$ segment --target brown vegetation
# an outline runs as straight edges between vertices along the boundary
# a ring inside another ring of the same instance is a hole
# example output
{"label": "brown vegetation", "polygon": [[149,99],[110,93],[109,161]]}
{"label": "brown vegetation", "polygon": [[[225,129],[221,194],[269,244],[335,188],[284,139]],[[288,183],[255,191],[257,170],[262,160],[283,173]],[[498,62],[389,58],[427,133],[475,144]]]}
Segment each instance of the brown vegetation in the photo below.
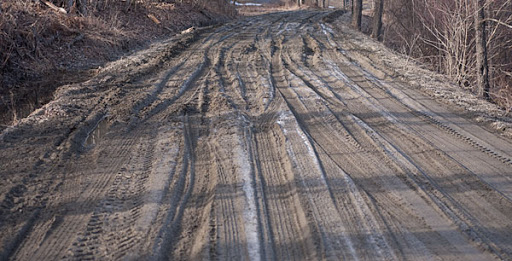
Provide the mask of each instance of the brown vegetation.
{"label": "brown vegetation", "polygon": [[[512,105],[512,25],[512,0],[482,1],[453,0],[447,1],[423,0],[425,1],[387,0],[385,4],[385,26],[384,41],[386,45],[391,47],[415,58],[419,61],[431,65],[432,69],[445,74],[450,77],[463,88],[485,96],[486,92],[479,87],[478,80],[480,72],[477,58],[479,40],[482,36],[476,30],[475,21],[477,13],[485,26],[486,44],[488,56],[489,94],[491,99],[510,112]],[[479,12],[478,3],[484,8]]]}
{"label": "brown vegetation", "polygon": [[83,1],[64,0],[44,1],[22,0],[4,0],[0,4],[0,124],[7,124],[18,117],[23,117],[29,112],[48,101],[55,88],[63,84],[80,81],[95,72],[84,70],[96,67],[129,51],[145,45],[153,40],[171,35],[191,26],[202,26],[216,23],[234,16],[236,12],[233,7],[224,1],[189,0],[185,1],[131,1],[95,0]]}

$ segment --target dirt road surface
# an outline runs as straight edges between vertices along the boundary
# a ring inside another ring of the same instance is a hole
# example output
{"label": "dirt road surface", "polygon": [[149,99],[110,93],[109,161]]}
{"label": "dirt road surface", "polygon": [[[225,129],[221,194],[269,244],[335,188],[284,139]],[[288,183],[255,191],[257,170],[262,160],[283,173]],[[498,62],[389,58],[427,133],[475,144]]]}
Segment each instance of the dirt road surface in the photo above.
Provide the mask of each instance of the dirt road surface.
{"label": "dirt road surface", "polygon": [[4,130],[0,137],[1,184],[0,189],[0,225],[1,259],[26,260],[162,260],[338,260],[512,260],[512,142],[472,120],[466,111],[440,102],[393,76],[375,55],[386,51],[371,49],[352,38],[360,34],[331,23],[333,12],[295,11],[247,18],[219,27],[201,29],[174,37],[109,65],[86,83],[61,87],[53,100],[17,125]]}

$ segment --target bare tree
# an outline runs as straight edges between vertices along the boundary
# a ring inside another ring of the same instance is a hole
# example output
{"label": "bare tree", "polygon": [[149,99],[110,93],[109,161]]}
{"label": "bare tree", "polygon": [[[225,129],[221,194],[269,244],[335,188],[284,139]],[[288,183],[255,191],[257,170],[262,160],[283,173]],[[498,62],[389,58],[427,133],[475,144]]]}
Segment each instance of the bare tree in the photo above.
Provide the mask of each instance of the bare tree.
{"label": "bare tree", "polygon": [[133,6],[134,10],[136,7],[136,0],[128,0],[127,3],[127,9],[131,9]]}
{"label": "bare tree", "polygon": [[316,0],[315,2],[316,6],[320,7],[321,8],[325,8],[326,6],[326,1],[328,0]]}
{"label": "bare tree", "polygon": [[362,0],[354,0],[354,4],[352,16],[352,26],[358,30],[361,30],[362,9]]}
{"label": "bare tree", "polygon": [[373,23],[372,33],[372,37],[378,40],[378,41],[382,41],[382,22],[383,8],[384,0],[375,0],[374,6]]}
{"label": "bare tree", "polygon": [[477,76],[477,89],[479,96],[480,96],[486,99],[490,99],[489,90],[490,92],[489,75],[488,59],[487,48],[487,38],[486,29],[485,12],[484,8],[485,4],[485,0],[474,0],[475,8],[476,9],[474,17],[476,52]]}
{"label": "bare tree", "polygon": [[82,15],[87,16],[87,5],[88,0],[77,0],[78,4],[79,2],[78,9],[79,11]]}
{"label": "bare tree", "polygon": [[87,15],[87,0],[67,0],[67,9],[68,13],[74,13],[77,11],[81,14],[85,16]]}
{"label": "bare tree", "polygon": [[384,14],[386,18],[386,27],[384,40],[386,45],[405,54],[412,56],[425,63],[430,64],[432,69],[445,74],[460,86],[464,88],[471,88],[482,97],[489,99],[506,109],[512,111],[512,46],[512,0],[447,0],[443,1],[435,0],[386,0]]}

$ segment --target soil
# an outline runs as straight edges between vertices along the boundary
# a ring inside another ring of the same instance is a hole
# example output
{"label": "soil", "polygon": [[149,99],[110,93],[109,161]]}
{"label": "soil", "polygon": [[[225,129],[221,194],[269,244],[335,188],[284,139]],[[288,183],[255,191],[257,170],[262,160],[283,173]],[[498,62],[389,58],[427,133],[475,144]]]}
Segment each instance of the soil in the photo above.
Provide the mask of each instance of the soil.
{"label": "soil", "polygon": [[[87,81],[59,87],[53,100],[0,134],[0,164],[2,168],[0,190],[0,259],[27,260],[83,259],[256,260],[288,260],[347,259],[378,260],[473,260],[512,259],[512,140],[474,118],[484,114],[491,119],[501,112],[484,101],[473,103],[470,95],[456,91],[449,82],[394,53],[343,23],[343,12],[301,10],[248,17],[217,27],[199,28],[154,44],[150,47],[108,64]],[[458,94],[466,103],[457,105],[449,100]],[[441,102],[436,97],[436,93],[443,93]]]}

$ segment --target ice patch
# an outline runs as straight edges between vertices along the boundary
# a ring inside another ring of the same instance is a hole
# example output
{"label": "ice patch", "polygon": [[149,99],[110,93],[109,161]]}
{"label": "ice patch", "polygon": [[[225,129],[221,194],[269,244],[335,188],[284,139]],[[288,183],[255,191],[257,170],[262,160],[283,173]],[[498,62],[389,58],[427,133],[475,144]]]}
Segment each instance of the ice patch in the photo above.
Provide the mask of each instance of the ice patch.
{"label": "ice patch", "polygon": [[260,253],[260,244],[258,234],[258,227],[257,212],[254,188],[251,176],[252,169],[249,163],[250,161],[246,151],[242,149],[243,145],[243,141],[240,142],[242,146],[238,146],[234,153],[237,155],[237,162],[241,169],[243,186],[242,187],[245,197],[245,204],[243,214],[245,229],[247,248],[250,260],[261,260]]}
{"label": "ice patch", "polygon": [[329,27],[322,23],[320,25],[322,28],[324,32],[324,34],[328,32],[331,34],[334,34],[334,31]]}
{"label": "ice patch", "polygon": [[331,39],[331,35],[334,34],[333,30],[329,27],[323,24],[320,24],[321,28],[322,28],[322,32],[327,36],[327,39],[329,43],[332,47],[336,47],[337,46],[335,42]]}
{"label": "ice patch", "polygon": [[278,35],[282,34],[284,31],[291,32],[289,31],[294,32],[295,32],[298,27],[299,29],[300,24],[298,23],[293,22],[291,23],[287,23],[284,28],[280,30],[277,34]]}
{"label": "ice patch", "polygon": [[[308,154],[312,159],[317,169],[322,175],[320,175],[322,184],[327,185],[327,182],[325,178],[319,162],[315,152],[308,138],[305,133],[301,130],[299,124],[298,126],[298,122],[295,122],[295,129],[294,131],[300,136],[304,143],[306,147]],[[287,134],[289,131],[286,126],[286,121],[291,121],[293,120],[293,116],[291,112],[289,111],[283,111],[285,112],[281,112],[277,121],[278,125],[282,128],[284,133]],[[294,154],[292,150],[292,154]]]}
{"label": "ice patch", "polygon": [[231,4],[233,4],[233,3],[237,6],[262,6],[262,4],[258,3],[242,3],[231,1]]}
{"label": "ice patch", "polygon": [[367,93],[359,86],[355,83],[344,73],[340,69],[334,62],[329,60],[325,60],[326,64],[328,64],[332,71],[338,79],[340,79],[346,84],[357,94],[364,98],[363,102],[371,108],[380,113],[384,117],[388,120],[393,123],[398,124],[398,120],[391,114],[379,103],[374,101],[375,99]]}
{"label": "ice patch", "polygon": [[[295,119],[293,115],[290,111],[282,111],[279,116],[276,122],[281,128],[287,139],[287,135],[290,131],[287,125],[294,124],[295,128],[292,132],[294,131],[300,136],[304,143],[308,152],[308,155],[313,159],[314,163],[321,175],[320,182],[327,187],[328,186],[324,171],[322,169],[317,156],[313,148],[309,139],[300,127],[298,123]],[[354,245],[349,236],[342,232],[341,235],[342,239],[347,247],[353,260],[358,260]],[[288,142],[286,145],[286,149],[295,167],[299,165],[298,160],[294,151],[294,150]],[[307,195],[309,200],[314,207],[315,201],[309,192]],[[308,184],[305,183],[304,179],[301,179],[303,187],[308,187]],[[321,212],[317,211],[318,218],[321,218]],[[340,228],[344,225],[339,224]],[[337,241],[338,245],[340,243]]]}

